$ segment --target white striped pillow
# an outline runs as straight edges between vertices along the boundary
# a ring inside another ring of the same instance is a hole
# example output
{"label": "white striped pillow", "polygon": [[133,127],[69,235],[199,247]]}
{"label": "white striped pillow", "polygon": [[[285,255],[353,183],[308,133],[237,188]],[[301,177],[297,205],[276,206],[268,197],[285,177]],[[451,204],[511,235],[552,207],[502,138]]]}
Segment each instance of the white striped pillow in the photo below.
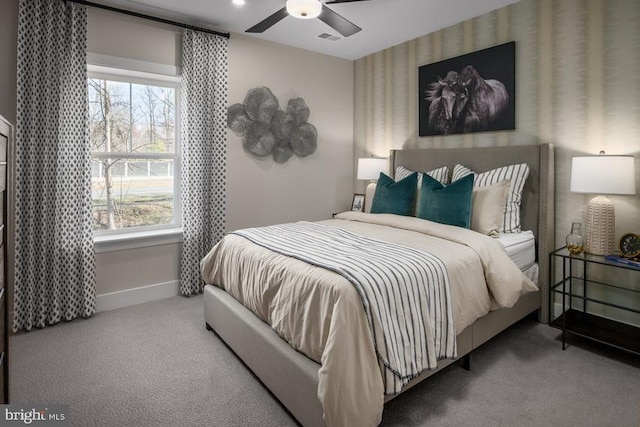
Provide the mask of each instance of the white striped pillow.
{"label": "white striped pillow", "polygon": [[470,174],[474,174],[474,187],[485,187],[499,182],[506,179],[510,180],[510,186],[507,197],[502,228],[502,232],[507,233],[518,233],[521,231],[520,216],[520,207],[524,185],[529,173],[529,168],[527,164],[523,163],[501,167],[485,172],[479,174],[466,167],[459,164],[455,165],[452,176],[452,182]]}
{"label": "white striped pillow", "polygon": [[[443,184],[448,184],[448,173],[449,171],[447,166],[443,166],[430,171],[426,172],[425,173]],[[395,180],[398,181],[414,173],[415,172],[402,166],[396,167]],[[421,187],[422,181],[422,173],[419,173],[418,184],[418,191]]]}

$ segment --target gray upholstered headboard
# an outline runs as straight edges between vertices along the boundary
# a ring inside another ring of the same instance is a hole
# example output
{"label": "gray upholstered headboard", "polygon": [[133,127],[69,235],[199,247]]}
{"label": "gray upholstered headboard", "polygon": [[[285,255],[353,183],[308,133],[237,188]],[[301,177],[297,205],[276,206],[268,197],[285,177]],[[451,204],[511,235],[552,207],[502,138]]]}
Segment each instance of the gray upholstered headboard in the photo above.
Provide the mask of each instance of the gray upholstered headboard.
{"label": "gray upholstered headboard", "polygon": [[546,323],[548,313],[548,254],[554,247],[554,157],[552,145],[548,144],[535,145],[479,148],[392,150],[390,154],[390,174],[394,174],[397,167],[402,166],[415,171],[425,172],[441,166],[448,166],[451,174],[454,166],[459,163],[477,172],[483,172],[502,166],[519,163],[528,163],[531,172],[524,186],[521,208],[521,222],[523,230],[532,230],[536,237],[537,248],[536,255],[540,269],[539,282],[542,292],[541,320]]}

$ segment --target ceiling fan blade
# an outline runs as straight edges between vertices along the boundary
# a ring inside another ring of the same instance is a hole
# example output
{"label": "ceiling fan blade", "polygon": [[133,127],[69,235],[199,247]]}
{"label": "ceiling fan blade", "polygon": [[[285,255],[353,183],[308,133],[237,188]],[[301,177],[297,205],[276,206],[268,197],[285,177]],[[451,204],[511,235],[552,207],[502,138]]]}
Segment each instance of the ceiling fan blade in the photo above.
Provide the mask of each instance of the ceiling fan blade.
{"label": "ceiling fan blade", "polygon": [[261,33],[265,31],[283,19],[288,16],[286,8],[282,8],[262,21],[250,28],[244,31],[250,33]]}
{"label": "ceiling fan blade", "polygon": [[353,2],[370,1],[368,0],[333,0],[325,2],[325,4],[336,4]]}
{"label": "ceiling fan blade", "polygon": [[337,31],[345,37],[348,37],[362,30],[361,28],[349,21],[345,18],[330,9],[323,4],[322,8],[322,12],[318,18],[325,23]]}

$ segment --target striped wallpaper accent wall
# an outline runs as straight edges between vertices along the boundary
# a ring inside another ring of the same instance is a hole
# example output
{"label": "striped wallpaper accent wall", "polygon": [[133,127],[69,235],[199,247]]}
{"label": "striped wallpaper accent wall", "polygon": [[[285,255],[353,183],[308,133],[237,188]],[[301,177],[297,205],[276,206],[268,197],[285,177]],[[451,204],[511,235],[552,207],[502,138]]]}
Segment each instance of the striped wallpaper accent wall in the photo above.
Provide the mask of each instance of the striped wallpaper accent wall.
{"label": "striped wallpaper accent wall", "polygon": [[[589,196],[569,193],[569,182],[571,157],[578,154],[597,154],[601,149],[610,154],[634,154],[640,177],[640,40],[636,34],[640,24],[640,2],[636,0],[523,0],[517,3],[357,60],[355,64],[354,123],[355,158],[372,155],[386,157],[390,149],[411,148],[448,148],[553,143],[556,147],[556,244],[561,246],[572,222],[583,221],[584,208]],[[417,71],[419,66],[511,41],[516,40],[516,130],[419,138],[417,134]],[[637,220],[640,210],[640,196],[611,197],[616,204],[618,236],[629,231],[640,232]]]}

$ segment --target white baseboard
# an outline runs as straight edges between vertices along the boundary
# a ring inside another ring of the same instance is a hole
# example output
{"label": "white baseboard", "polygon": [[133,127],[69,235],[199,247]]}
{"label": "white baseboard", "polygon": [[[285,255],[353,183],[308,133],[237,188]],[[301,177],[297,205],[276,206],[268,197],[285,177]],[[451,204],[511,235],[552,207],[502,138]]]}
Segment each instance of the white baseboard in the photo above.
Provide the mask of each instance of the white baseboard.
{"label": "white baseboard", "polygon": [[104,294],[96,295],[96,312],[106,311],[171,297],[179,295],[179,290],[180,280],[156,284]]}

